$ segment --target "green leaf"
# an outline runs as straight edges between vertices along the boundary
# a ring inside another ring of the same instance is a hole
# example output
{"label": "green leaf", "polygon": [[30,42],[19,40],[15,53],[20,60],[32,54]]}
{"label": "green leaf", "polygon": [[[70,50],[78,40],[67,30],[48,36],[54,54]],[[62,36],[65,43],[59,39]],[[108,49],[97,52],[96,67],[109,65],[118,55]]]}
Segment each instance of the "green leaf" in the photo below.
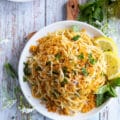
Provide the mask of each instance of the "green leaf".
{"label": "green leaf", "polygon": [[53,94],[54,98],[57,98],[55,99],[59,98],[60,94],[58,90],[54,89],[52,91],[52,96]]}
{"label": "green leaf", "polygon": [[56,75],[59,75],[59,72],[54,70],[51,72]]}
{"label": "green leaf", "polygon": [[58,61],[61,57],[61,54],[59,53],[58,52],[55,56],[55,57]]}
{"label": "green leaf", "polygon": [[27,62],[25,63],[24,64],[24,73],[26,76],[30,76],[31,75],[31,71],[29,67]]}
{"label": "green leaf", "polygon": [[104,95],[102,94],[97,94],[96,97],[96,106],[98,107],[102,104],[104,103]]}
{"label": "green leaf", "polygon": [[61,87],[64,87],[65,85],[66,83],[67,85],[68,81],[65,77],[64,79],[61,83]]}
{"label": "green leaf", "polygon": [[99,21],[102,21],[103,20],[103,16],[102,9],[103,8],[97,7],[93,14],[93,18]]}
{"label": "green leaf", "polygon": [[88,53],[88,60],[93,66],[96,62],[96,61],[93,57],[91,52],[89,55]]}
{"label": "green leaf", "polygon": [[51,61],[47,61],[46,64],[47,65],[51,65]]}
{"label": "green leaf", "polygon": [[89,1],[79,6],[80,10],[82,10],[82,11],[88,8],[89,7],[91,7],[95,2],[95,0],[89,0]]}
{"label": "green leaf", "polygon": [[23,76],[23,81],[26,82],[27,81],[27,77],[25,76]]}
{"label": "green leaf", "polygon": [[103,85],[105,86],[101,86],[97,92],[97,94],[102,94],[106,93],[109,89],[108,85]]}
{"label": "green leaf", "polygon": [[10,63],[6,63],[5,62],[4,67],[8,75],[13,78],[18,78],[17,72],[16,72]]}
{"label": "green leaf", "polygon": [[73,25],[72,28],[73,31],[75,32],[79,32],[80,30],[78,26],[77,25]]}
{"label": "green leaf", "polygon": [[77,35],[73,37],[72,40],[77,41],[80,37],[80,35]]}
{"label": "green leaf", "polygon": [[42,71],[42,70],[40,66],[36,66],[35,70],[38,71]]}
{"label": "green leaf", "polygon": [[120,78],[115,78],[117,79],[114,79],[110,81],[110,85],[114,87],[120,86]]}
{"label": "green leaf", "polygon": [[111,97],[117,97],[116,91],[114,87],[113,89],[113,87],[109,85],[108,93],[109,93]]}
{"label": "green leaf", "polygon": [[76,57],[79,57],[77,58],[81,60],[84,59],[84,54],[82,53]]}
{"label": "green leaf", "polygon": [[88,72],[86,68],[85,67],[81,69],[83,75],[87,76],[88,74]]}

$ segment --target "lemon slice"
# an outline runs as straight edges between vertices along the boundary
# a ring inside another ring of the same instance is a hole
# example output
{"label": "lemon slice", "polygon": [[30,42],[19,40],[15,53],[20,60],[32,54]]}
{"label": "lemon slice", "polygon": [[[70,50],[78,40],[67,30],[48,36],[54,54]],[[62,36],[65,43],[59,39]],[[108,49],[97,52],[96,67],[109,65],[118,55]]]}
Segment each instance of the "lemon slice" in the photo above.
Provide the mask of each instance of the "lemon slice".
{"label": "lemon slice", "polygon": [[107,75],[109,80],[113,79],[119,76],[120,74],[120,65],[119,58],[116,56],[111,52],[106,52],[104,53],[107,64]]}
{"label": "lemon slice", "polygon": [[113,40],[113,39],[106,37],[98,37],[100,38],[96,38],[95,43],[105,52],[112,52],[116,55],[118,55],[118,50],[117,46]]}

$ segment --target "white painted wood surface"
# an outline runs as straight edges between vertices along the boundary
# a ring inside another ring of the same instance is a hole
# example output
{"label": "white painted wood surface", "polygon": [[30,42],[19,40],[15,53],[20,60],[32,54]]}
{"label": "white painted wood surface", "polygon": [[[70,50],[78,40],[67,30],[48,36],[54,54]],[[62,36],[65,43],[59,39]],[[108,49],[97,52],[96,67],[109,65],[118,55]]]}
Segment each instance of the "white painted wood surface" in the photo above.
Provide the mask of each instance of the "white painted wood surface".
{"label": "white painted wood surface", "polygon": [[[16,69],[17,71],[18,62],[20,54],[25,44],[25,42],[24,37],[29,33],[33,31],[36,31],[40,29],[49,24],[53,23],[57,21],[64,20],[66,19],[66,10],[65,5],[67,0],[34,0],[33,2],[25,3],[19,3],[9,2],[6,0],[0,0],[0,39],[10,39],[10,41],[4,49],[4,53],[0,55],[0,96],[3,91],[2,86],[5,81],[8,85],[7,88],[8,92],[12,89],[15,84],[12,80],[8,78],[4,75],[3,64],[7,61],[9,61]],[[16,105],[15,105],[11,108],[5,110],[1,110],[2,101],[0,101],[0,120],[12,120],[12,116],[16,116],[14,120],[30,120],[30,118],[33,120],[51,120],[47,118],[36,112],[34,112],[30,114],[24,114],[20,113],[17,109]],[[120,120],[120,97],[118,97],[113,100],[105,109],[88,120]],[[120,41],[117,41],[119,45],[120,45]]]}

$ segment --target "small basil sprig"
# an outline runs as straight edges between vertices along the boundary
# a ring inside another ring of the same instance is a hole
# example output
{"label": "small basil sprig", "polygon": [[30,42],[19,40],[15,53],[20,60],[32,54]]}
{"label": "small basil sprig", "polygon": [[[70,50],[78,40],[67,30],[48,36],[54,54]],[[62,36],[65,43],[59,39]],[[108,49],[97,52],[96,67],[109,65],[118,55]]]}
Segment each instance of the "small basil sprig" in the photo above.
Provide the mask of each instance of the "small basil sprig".
{"label": "small basil sprig", "polygon": [[5,62],[4,67],[8,75],[12,77],[14,80],[14,78],[18,78],[17,72],[16,72],[10,63],[6,63]]}
{"label": "small basil sprig", "polygon": [[119,88],[120,84],[120,77],[112,80],[111,80],[110,84],[112,85],[110,86],[117,87],[118,86]]}
{"label": "small basil sprig", "polygon": [[24,64],[24,73],[26,76],[30,76],[31,75],[31,71],[27,62],[25,63]]}
{"label": "small basil sprig", "polygon": [[110,82],[103,86],[99,88],[98,92],[97,90],[96,99],[96,105],[97,107],[101,105],[102,104],[111,97],[117,97],[117,94],[115,89],[116,87],[120,86],[120,78],[117,78],[110,81]]}
{"label": "small basil sprig", "polygon": [[80,35],[77,35],[72,38],[73,41],[77,41],[80,37]]}

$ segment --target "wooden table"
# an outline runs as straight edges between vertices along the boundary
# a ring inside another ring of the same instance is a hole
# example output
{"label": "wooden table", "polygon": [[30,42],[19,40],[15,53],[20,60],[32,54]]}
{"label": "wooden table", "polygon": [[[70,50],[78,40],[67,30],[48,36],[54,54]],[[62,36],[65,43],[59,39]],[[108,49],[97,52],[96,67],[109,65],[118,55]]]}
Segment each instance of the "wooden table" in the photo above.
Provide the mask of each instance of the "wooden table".
{"label": "wooden table", "polygon": [[[4,74],[3,65],[5,61],[9,61],[16,69],[17,70],[18,63],[20,54],[25,44],[25,42],[24,37],[29,33],[33,31],[36,31],[40,29],[49,24],[53,23],[57,21],[64,20],[66,19],[66,9],[65,5],[67,0],[34,0],[33,2],[25,3],[19,3],[9,2],[6,0],[0,0],[0,39],[6,39],[6,38],[10,40],[6,47],[4,49],[4,54],[0,55],[0,96],[3,91],[2,86],[4,81],[6,81],[7,85],[7,91],[11,90],[14,85],[14,81],[9,78],[7,78]],[[23,114],[18,111],[15,104],[12,108],[10,108],[5,110],[1,110],[2,102],[2,98],[0,98],[0,120],[10,120],[14,119],[13,116],[15,116],[15,120],[31,120],[29,119],[36,120],[49,120],[49,119],[36,112],[34,112],[30,114]],[[120,97],[116,98],[103,110],[102,111],[91,118],[88,120],[120,120]]]}

